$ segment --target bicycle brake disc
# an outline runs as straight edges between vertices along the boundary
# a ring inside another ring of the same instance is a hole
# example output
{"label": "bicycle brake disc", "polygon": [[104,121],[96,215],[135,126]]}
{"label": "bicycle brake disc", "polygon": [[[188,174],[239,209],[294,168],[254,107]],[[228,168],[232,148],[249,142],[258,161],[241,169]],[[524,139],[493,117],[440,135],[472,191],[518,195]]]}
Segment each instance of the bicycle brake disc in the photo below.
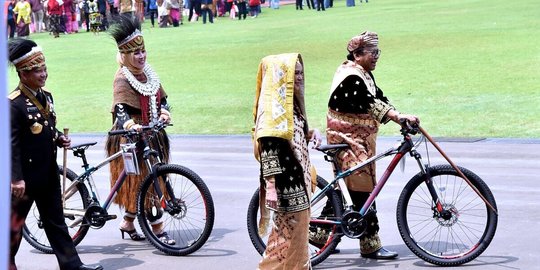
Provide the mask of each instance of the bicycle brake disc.
{"label": "bicycle brake disc", "polygon": [[342,221],[341,225],[343,233],[348,237],[358,239],[364,233],[367,227],[367,222],[363,218],[359,212],[353,211],[345,213],[342,217]]}

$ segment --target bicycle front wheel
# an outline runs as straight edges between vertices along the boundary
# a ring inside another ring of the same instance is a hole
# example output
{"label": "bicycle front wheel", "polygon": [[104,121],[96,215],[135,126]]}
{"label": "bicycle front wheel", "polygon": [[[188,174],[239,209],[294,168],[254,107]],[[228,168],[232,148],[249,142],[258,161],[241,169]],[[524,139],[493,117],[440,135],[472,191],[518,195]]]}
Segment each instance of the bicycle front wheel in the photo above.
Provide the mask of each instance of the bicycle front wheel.
{"label": "bicycle front wheel", "polygon": [[[497,225],[497,214],[488,206],[459,174],[455,169],[448,165],[440,165],[428,169],[431,176],[430,180],[447,215],[442,215],[438,213],[425,181],[425,175],[419,173],[410,180],[402,191],[397,207],[397,223],[402,238],[411,251],[420,258],[430,263],[443,266],[457,266],[468,262],[476,258],[488,247],[494,236]],[[496,202],[490,190],[480,177],[468,170],[460,167],[460,169],[473,185],[487,200],[496,210]]]}
{"label": "bicycle front wheel", "polygon": [[[336,217],[341,217],[342,203],[338,193],[335,190],[331,189],[326,192],[324,196],[320,201],[311,204],[311,221],[309,227],[309,253],[312,266],[315,266],[325,260],[335,249],[340,240],[340,235],[335,233],[339,230],[338,225],[329,225],[320,223],[317,221],[330,220],[336,220]],[[261,237],[259,230],[258,222],[260,218],[259,203],[259,189],[257,189],[253,195],[248,206],[247,221],[247,228],[251,241],[258,253],[262,255],[266,248],[266,244],[268,240],[269,232]],[[317,188],[315,193],[326,186],[328,184],[326,180],[317,175]],[[273,218],[271,218],[269,228],[273,227]]]}
{"label": "bicycle front wheel", "polygon": [[[89,228],[88,226],[80,226],[83,223],[73,224],[73,221],[83,217],[84,214],[89,205],[89,193],[86,187],[83,183],[77,184],[75,192],[66,197],[64,212],[65,221],[68,226],[69,233],[72,238],[74,245],[78,245],[83,239],[87,233]],[[23,237],[31,246],[40,251],[45,253],[52,254],[53,250],[45,233],[43,221],[41,220],[40,215],[35,203],[34,203],[31,208],[22,231]],[[66,173],[66,178],[70,181],[65,185],[67,185],[76,180],[77,176],[74,172],[67,168]],[[60,174],[63,174],[63,170],[62,166],[59,166],[59,170]]]}
{"label": "bicycle front wheel", "polygon": [[[185,167],[173,164],[158,166],[156,171],[157,181],[155,181],[152,175],[147,176],[140,188],[137,204],[138,208],[138,220],[143,232],[151,244],[159,250],[170,255],[181,256],[190,254],[201,248],[210,236],[214,222],[214,204],[209,190],[205,183],[196,173]],[[164,242],[153,232],[152,225],[160,224],[170,239],[175,241]],[[163,194],[163,199],[159,198],[154,187],[154,183],[158,183]]]}

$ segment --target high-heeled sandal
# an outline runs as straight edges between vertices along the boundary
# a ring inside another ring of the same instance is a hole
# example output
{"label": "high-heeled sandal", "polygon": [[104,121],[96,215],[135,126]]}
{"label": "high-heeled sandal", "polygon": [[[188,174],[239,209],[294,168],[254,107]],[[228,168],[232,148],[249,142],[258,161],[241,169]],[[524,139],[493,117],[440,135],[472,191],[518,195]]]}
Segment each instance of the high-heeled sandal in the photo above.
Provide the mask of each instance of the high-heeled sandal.
{"label": "high-heeled sandal", "polygon": [[168,245],[175,245],[176,243],[176,241],[168,236],[167,232],[163,232],[159,234],[156,234],[156,238],[157,236],[161,242]]}
{"label": "high-heeled sandal", "polygon": [[127,230],[125,229],[119,228],[121,232],[122,236],[122,239],[124,239],[124,233],[127,233],[131,239],[131,240],[136,241],[141,241],[146,239],[144,235],[138,233],[135,229],[131,230]]}

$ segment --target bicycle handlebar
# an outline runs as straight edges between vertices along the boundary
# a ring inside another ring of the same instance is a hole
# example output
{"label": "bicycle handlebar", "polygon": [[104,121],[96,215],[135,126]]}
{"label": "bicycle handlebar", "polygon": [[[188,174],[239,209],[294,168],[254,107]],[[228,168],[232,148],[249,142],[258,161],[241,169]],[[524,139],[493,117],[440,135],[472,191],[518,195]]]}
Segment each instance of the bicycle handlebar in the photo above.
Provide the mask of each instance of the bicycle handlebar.
{"label": "bicycle handlebar", "polygon": [[[317,150],[326,154],[327,155],[333,156],[344,149],[348,149],[351,147],[347,144],[329,144],[325,145],[322,145],[318,147],[314,148]],[[410,134],[415,135],[421,132],[421,128],[417,123],[413,124],[412,124],[406,119],[400,119],[400,124],[401,128],[400,131],[403,136],[406,136]]]}
{"label": "bicycle handlebar", "polygon": [[109,136],[124,135],[136,135],[141,133],[144,131],[153,130],[158,131],[172,125],[173,124],[169,124],[162,122],[158,122],[158,123],[147,125],[149,126],[142,126],[142,131],[140,132],[136,130],[131,129],[125,130],[126,129],[118,130],[113,130],[108,132]]}
{"label": "bicycle handlebar", "polygon": [[406,119],[400,119],[400,124],[401,128],[400,130],[401,134],[405,136],[405,135],[409,134],[414,135],[418,134],[420,132],[420,128],[419,124],[416,123],[411,125],[411,123]]}

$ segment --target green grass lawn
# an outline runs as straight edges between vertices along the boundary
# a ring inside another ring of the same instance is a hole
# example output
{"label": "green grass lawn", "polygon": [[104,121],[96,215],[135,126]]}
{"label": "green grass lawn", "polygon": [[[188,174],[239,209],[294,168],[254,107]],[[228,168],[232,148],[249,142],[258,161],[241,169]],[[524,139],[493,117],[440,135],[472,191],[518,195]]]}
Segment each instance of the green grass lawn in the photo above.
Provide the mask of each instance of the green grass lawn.
{"label": "green grass lawn", "polygon": [[[540,7],[536,0],[509,1],[497,0],[466,0],[444,1],[422,0],[375,0],[348,9],[341,0],[325,12],[308,10],[296,11],[293,5],[282,6],[278,11],[264,7],[260,18],[241,21],[219,18],[214,24],[186,23],[178,28],[151,28],[148,19],[143,27],[149,62],[159,74],[172,106],[174,126],[168,132],[179,134],[248,134],[251,129],[256,74],[259,60],[266,55],[300,51],[304,58],[306,77],[306,104],[311,126],[324,130],[329,89],[335,69],[345,58],[347,41],[353,36],[365,30],[378,31],[382,53],[375,74],[378,84],[401,112],[418,114],[426,130],[435,136],[496,137],[540,138],[540,89]],[[49,74],[47,86],[54,94],[60,127],[68,126],[72,132],[106,132],[111,126],[112,81],[116,68],[116,44],[106,32],[96,35],[84,32],[55,39],[46,33],[30,36],[45,49]],[[15,70],[9,69],[9,89],[13,89],[18,81]],[[394,124],[382,128],[383,135],[398,135],[398,130]]]}

